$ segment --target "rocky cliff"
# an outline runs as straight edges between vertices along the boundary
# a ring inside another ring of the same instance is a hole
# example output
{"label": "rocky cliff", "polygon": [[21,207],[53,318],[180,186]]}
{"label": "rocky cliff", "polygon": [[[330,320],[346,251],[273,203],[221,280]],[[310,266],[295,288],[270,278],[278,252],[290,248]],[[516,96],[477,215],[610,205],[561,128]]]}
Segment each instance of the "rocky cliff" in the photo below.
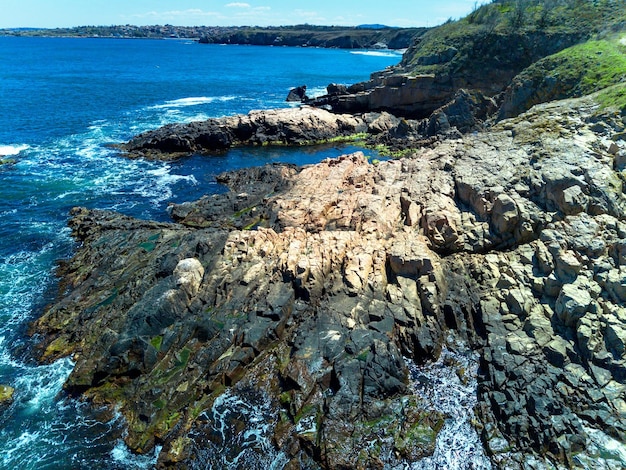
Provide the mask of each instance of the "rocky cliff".
{"label": "rocky cliff", "polygon": [[222,26],[183,26],[163,25],[137,26],[127,25],[93,26],[83,26],[68,28],[42,29],[25,28],[0,29],[0,35],[17,36],[68,37],[127,38],[176,39],[190,39],[205,44],[229,44],[271,46],[343,48],[348,49],[364,49],[368,48],[383,49],[406,49],[412,44],[413,40],[426,32],[429,28],[396,28],[379,25],[356,27],[300,25],[292,26],[263,27],[237,26],[228,27]]}
{"label": "rocky cliff", "polygon": [[290,27],[281,27],[255,28],[249,27],[213,28],[202,35],[199,41],[206,44],[232,44],[301,47],[316,47],[354,49],[380,48],[399,49],[406,49],[412,44],[413,40],[426,32],[428,28],[379,28],[375,29],[354,27],[320,27],[305,25]]}
{"label": "rocky cliff", "polygon": [[[383,85],[355,92],[334,86],[326,104],[332,108],[346,96],[367,96],[394,111],[411,102],[422,118],[413,120],[364,107],[343,115],[313,107],[261,112],[164,128],[138,136],[121,147],[132,157],[171,158],[193,153],[209,153],[237,145],[301,145],[358,135],[407,149],[406,158],[371,163],[359,152],[305,167],[274,165],[225,173],[218,178],[231,191],[170,207],[171,223],[143,221],[108,212],[74,208],[70,225],[80,245],[74,257],[60,265],[61,295],[32,326],[44,362],[71,355],[77,364],[66,384],[66,391],[119,409],[128,421],[127,445],[138,453],[161,446],[158,468],[223,468],[230,462],[252,468],[404,468],[434,454],[452,414],[434,405],[423,390],[429,379],[408,372],[433,363],[448,369],[463,384],[476,384],[470,431],[478,433],[482,468],[622,468],[626,431],[626,109],[622,38],[613,34],[547,57],[517,75],[518,50],[503,68],[495,89],[440,87],[441,70],[427,77],[386,72]],[[449,66],[458,54],[448,48],[419,66]],[[492,2],[486,11],[503,10],[513,20],[512,2]],[[478,370],[452,358],[478,356]],[[577,37],[568,29],[558,49]],[[541,80],[539,69],[555,72]],[[620,2],[593,2],[611,8]]]}
{"label": "rocky cliff", "polygon": [[[331,93],[314,102],[319,105],[327,105],[337,112],[357,112],[384,111],[407,118],[425,118],[452,99],[460,89],[498,99],[500,94],[510,85],[511,80],[538,60],[585,41],[593,36],[622,30],[626,19],[626,3],[622,0],[607,2],[592,2],[584,0],[543,1],[531,0],[501,0],[484,5],[459,21],[450,21],[417,37],[399,65],[372,76],[371,80],[351,86],[341,95]],[[518,113],[529,108],[518,109]]]}
{"label": "rocky cliff", "polygon": [[[100,403],[117,404],[130,423],[127,443],[139,453],[165,443],[158,465],[194,468],[194,461],[218,462],[210,449],[227,448],[237,453],[237,433],[216,438],[213,418],[223,400],[234,399],[264,408],[271,446],[282,451],[291,468],[364,468],[400,465],[431,453],[444,416],[426,406],[409,386],[405,356],[420,364],[435,359],[457,337],[481,353],[476,424],[488,454],[496,467],[513,468],[538,461],[573,466],[592,458],[596,429],[621,442],[626,438],[625,325],[626,278],[623,173],[626,164],[625,115],[601,108],[594,97],[539,106],[484,133],[442,142],[405,159],[371,164],[359,153],[303,168],[279,165],[224,174],[221,179],[233,192],[172,207],[173,224],[156,224],[105,212],[74,209],[71,226],[81,245],[75,257],[61,267],[65,294],[32,328],[46,337],[40,348],[45,361],[71,354],[77,364],[65,388]],[[229,427],[244,429],[249,425],[243,416],[230,418]]]}

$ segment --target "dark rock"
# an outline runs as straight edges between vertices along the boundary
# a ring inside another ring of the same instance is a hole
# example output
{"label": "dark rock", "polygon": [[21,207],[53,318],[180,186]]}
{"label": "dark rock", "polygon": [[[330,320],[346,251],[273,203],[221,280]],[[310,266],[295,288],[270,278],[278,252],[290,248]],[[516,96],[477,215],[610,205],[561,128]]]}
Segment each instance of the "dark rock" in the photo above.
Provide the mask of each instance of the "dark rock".
{"label": "dark rock", "polygon": [[307,89],[306,85],[302,85],[295,88],[291,89],[286,99],[287,102],[304,102],[309,99],[306,94],[306,89]]}
{"label": "dark rock", "polygon": [[344,95],[348,94],[347,86],[342,84],[338,84],[332,83],[327,86],[327,93],[329,96]]}
{"label": "dark rock", "polygon": [[365,123],[359,117],[333,114],[321,109],[305,107],[252,112],[247,115],[233,116],[186,124],[171,124],[156,130],[140,134],[127,143],[119,146],[131,157],[140,157],[156,159],[171,159],[195,152],[202,153],[213,152],[231,147],[275,144],[280,145],[309,145],[322,142],[337,137],[353,135],[367,130]]}

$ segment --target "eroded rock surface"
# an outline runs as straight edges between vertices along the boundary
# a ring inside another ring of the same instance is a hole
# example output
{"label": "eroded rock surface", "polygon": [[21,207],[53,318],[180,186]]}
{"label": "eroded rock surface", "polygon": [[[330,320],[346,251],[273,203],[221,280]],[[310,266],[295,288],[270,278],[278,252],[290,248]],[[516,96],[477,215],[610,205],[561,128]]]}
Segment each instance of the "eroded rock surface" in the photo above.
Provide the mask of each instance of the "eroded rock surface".
{"label": "eroded rock surface", "polygon": [[176,156],[220,150],[243,145],[308,145],[325,141],[330,139],[349,136],[366,131],[367,127],[362,119],[348,114],[334,114],[319,108],[304,107],[257,111],[252,111],[245,115],[232,116],[185,124],[170,124],[156,130],[146,132],[137,136],[122,147],[130,156],[158,159],[169,159]]}
{"label": "eroded rock surface", "polygon": [[[77,364],[65,387],[99,402],[118,404],[129,423],[128,445],[138,453],[164,443],[158,466],[194,467],[196,461],[212,461],[207,448],[237,448],[219,441],[213,426],[222,401],[236,396],[262,411],[269,424],[269,442],[284,454],[286,468],[391,468],[430,454],[444,415],[429,409],[410,390],[404,355],[421,364],[437,358],[451,331],[481,353],[476,425],[494,465],[503,468],[524,468],[529,459],[571,466],[586,447],[589,428],[600,429],[622,443],[626,440],[626,233],[623,165],[618,164],[626,144],[617,137],[625,128],[623,115],[601,112],[590,98],[539,106],[484,133],[442,142],[407,159],[370,164],[359,152],[302,168],[275,166],[224,175],[233,192],[171,207],[176,223],[160,224],[135,220],[113,213],[75,209],[71,225],[82,247],[61,269],[66,293],[32,328],[46,337],[40,347],[45,360],[72,354]],[[245,416],[230,419],[234,430],[246,428]]]}

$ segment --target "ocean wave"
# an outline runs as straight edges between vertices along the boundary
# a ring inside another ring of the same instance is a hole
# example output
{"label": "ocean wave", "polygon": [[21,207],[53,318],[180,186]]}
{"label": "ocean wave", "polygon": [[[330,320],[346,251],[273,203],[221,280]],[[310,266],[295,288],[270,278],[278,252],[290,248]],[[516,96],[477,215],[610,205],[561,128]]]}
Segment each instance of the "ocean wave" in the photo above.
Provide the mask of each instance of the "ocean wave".
{"label": "ocean wave", "polygon": [[26,144],[23,144],[19,145],[0,145],[0,156],[8,156],[17,155],[21,152],[29,148],[30,148],[30,146]]}
{"label": "ocean wave", "polygon": [[219,97],[191,97],[179,99],[168,101],[162,104],[152,106],[150,109],[160,109],[177,108],[201,105],[204,104],[209,104],[218,101],[231,101],[237,98],[234,96],[223,96]]}
{"label": "ocean wave", "polygon": [[155,446],[154,451],[150,454],[143,455],[133,454],[125,444],[123,440],[119,439],[111,452],[112,460],[116,463],[122,465],[124,469],[140,470],[154,468],[159,454],[163,446]]}
{"label": "ocean wave", "polygon": [[65,382],[74,368],[74,364],[70,358],[65,358],[51,364],[32,367],[23,367],[21,372],[14,382],[16,391],[17,399],[22,405],[26,407],[26,413],[32,413],[39,412],[42,407],[54,406],[54,398],[60,393]]}
{"label": "ocean wave", "polygon": [[40,440],[40,432],[34,432],[24,431],[18,436],[6,441],[3,446],[3,455],[2,460],[3,468],[9,468],[9,465],[22,464],[27,463],[24,457],[29,453],[32,448],[33,444]]}
{"label": "ocean wave", "polygon": [[307,95],[312,98],[322,96],[327,94],[327,88],[323,86],[318,86],[320,87],[312,87],[309,89],[307,89]]}
{"label": "ocean wave", "polygon": [[162,167],[145,171],[148,178],[135,186],[134,193],[151,200],[153,205],[158,205],[167,200],[172,198],[173,195],[172,186],[181,182],[185,182],[193,186],[199,185],[194,175],[179,175],[171,173],[171,168],[168,164]]}
{"label": "ocean wave", "polygon": [[384,50],[380,51],[351,51],[350,54],[361,55],[379,57],[391,57],[395,58],[401,56],[401,54],[395,51],[391,51]]}

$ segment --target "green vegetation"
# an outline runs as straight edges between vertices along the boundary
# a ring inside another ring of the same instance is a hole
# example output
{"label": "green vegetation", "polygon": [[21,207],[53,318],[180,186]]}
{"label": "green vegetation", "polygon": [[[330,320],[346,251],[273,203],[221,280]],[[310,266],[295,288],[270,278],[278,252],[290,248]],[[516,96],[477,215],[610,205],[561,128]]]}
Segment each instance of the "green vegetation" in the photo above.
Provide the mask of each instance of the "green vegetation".
{"label": "green vegetation", "polygon": [[143,248],[146,252],[150,252],[154,250],[156,247],[156,242],[160,237],[160,233],[156,233],[158,234],[153,235],[145,242],[139,244],[139,247]]}
{"label": "green vegetation", "polygon": [[192,352],[189,348],[185,348],[175,354],[175,360],[171,369],[165,370],[166,364],[165,360],[154,370],[155,374],[156,382],[160,385],[164,384],[170,381],[180,372],[186,368]]}
{"label": "green vegetation", "polygon": [[622,111],[622,113],[626,113],[626,83],[622,83],[605,89],[600,92],[597,96],[598,101],[603,107],[608,108],[614,108],[618,109]]}
{"label": "green vegetation", "polygon": [[4,385],[0,385],[0,403],[6,402],[10,402],[13,398],[14,390],[12,387]]}
{"label": "green vegetation", "polygon": [[238,218],[252,211],[255,207],[256,206],[250,206],[252,207],[248,207],[234,213],[234,217]]}
{"label": "green vegetation", "polygon": [[99,308],[109,306],[113,303],[118,296],[120,291],[116,288],[114,288],[113,291],[110,296],[109,296],[101,302],[93,306],[86,309],[87,314],[88,313],[92,313],[99,309]]}
{"label": "green vegetation", "polygon": [[244,232],[245,231],[249,231],[254,229],[260,226],[262,223],[263,222],[260,218],[256,218],[251,222],[243,227]]}
{"label": "green vegetation", "polygon": [[461,25],[466,24],[482,26],[493,31],[504,32],[511,29],[534,30],[540,29],[552,32],[577,31],[582,27],[598,30],[605,28],[611,23],[624,19],[626,15],[624,8],[626,4],[623,0],[493,0],[491,3],[476,9],[460,21]]}
{"label": "green vegetation", "polygon": [[[395,159],[400,158],[407,157],[411,155],[415,152],[415,149],[408,148],[404,149],[395,149],[386,145],[382,144],[376,144],[374,145],[364,145],[365,148],[373,150],[377,152],[380,156]],[[377,165],[381,161],[378,159],[374,159],[370,161],[373,165]],[[370,158],[368,155],[368,161]]]}
{"label": "green vegetation", "polygon": [[[584,41],[596,35],[617,31],[626,19],[626,0],[546,0],[498,0],[480,7],[462,20],[447,23],[424,34],[420,42],[411,47],[400,64],[405,71],[416,74],[452,75],[466,80],[472,88],[489,90],[495,92],[503,89],[511,78],[537,60]],[[459,86],[467,86],[461,82]]]}
{"label": "green vegetation", "polygon": [[565,87],[570,86],[574,95],[579,96],[589,94],[620,82],[626,78],[626,46],[622,45],[617,41],[599,40],[601,41],[591,41],[571,47],[543,60],[529,68],[530,73],[534,72],[557,79]]}
{"label": "green vegetation", "polygon": [[[266,147],[270,147],[274,146],[279,147],[286,146],[290,147],[295,146],[306,147],[327,145],[341,143],[351,143],[364,141],[368,137],[368,133],[356,133],[351,135],[338,136],[330,138],[317,140],[309,140],[297,142],[279,141],[265,141],[260,144],[256,144],[257,146]],[[244,145],[250,145],[248,142]]]}
{"label": "green vegetation", "polygon": [[[501,118],[511,117],[529,109],[536,104],[561,99],[584,96],[626,81],[626,46],[618,37],[611,39],[593,40],[573,46],[536,62],[516,77],[507,95],[500,114]],[[621,107],[620,90],[613,90],[601,95],[601,104]]]}
{"label": "green vegetation", "polygon": [[155,336],[155,337],[151,339],[150,344],[158,351],[156,352],[160,351],[162,344],[163,340],[163,336],[159,335],[160,336]]}
{"label": "green vegetation", "polygon": [[160,410],[164,408],[166,405],[166,403],[164,399],[157,399],[157,400],[153,402],[153,406],[158,409]]}

